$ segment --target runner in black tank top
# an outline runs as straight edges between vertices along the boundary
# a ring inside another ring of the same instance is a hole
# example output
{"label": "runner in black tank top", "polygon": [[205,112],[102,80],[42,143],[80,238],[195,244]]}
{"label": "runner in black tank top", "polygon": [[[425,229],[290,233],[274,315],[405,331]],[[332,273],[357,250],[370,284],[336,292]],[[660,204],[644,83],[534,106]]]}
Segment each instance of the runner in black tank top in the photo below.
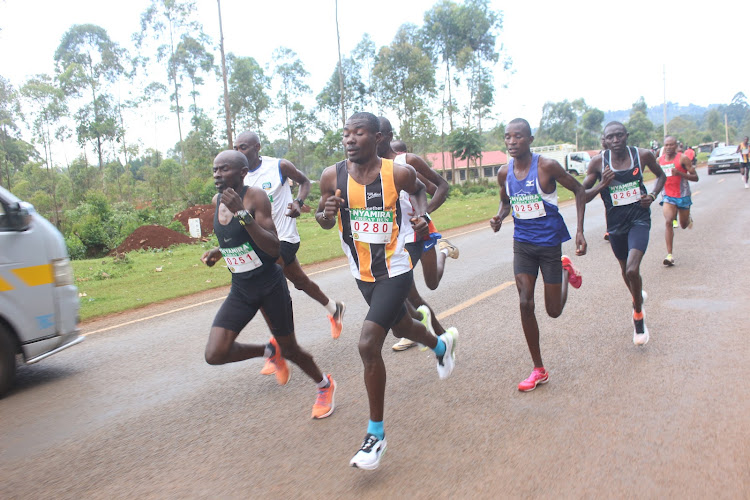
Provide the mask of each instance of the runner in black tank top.
{"label": "runner in black tank top", "polygon": [[[650,228],[650,206],[656,196],[663,188],[666,177],[651,151],[644,149],[627,146],[628,132],[620,122],[610,122],[604,129],[602,140],[605,151],[591,160],[583,185],[586,189],[586,200],[590,201],[599,193],[604,202],[610,243],[614,254],[620,264],[622,275],[633,299],[633,323],[634,329],[633,342],[637,345],[645,345],[649,339],[649,333],[645,323],[643,305],[646,295],[642,288],[642,279],[640,273],[640,263],[647,248]],[[643,182],[643,170],[646,166],[656,175],[657,180],[652,193],[648,193]]]}
{"label": "runner in black tank top", "polygon": [[[312,418],[325,418],[333,412],[335,383],[330,375],[323,375],[310,355],[298,345],[295,338],[291,300],[284,275],[276,260],[279,254],[279,242],[272,217],[269,199],[262,189],[243,186],[243,179],[248,170],[247,158],[241,153],[231,150],[220,153],[214,161],[213,176],[218,192],[214,199],[216,207],[214,227],[220,246],[204,253],[201,260],[210,267],[223,257],[232,276],[232,286],[229,294],[214,319],[205,351],[206,363],[217,365],[259,357],[269,358],[274,364],[276,378],[280,385],[287,384],[291,373],[285,358],[298,365],[318,385],[318,395],[312,411]],[[273,334],[270,344],[242,344],[235,341],[240,332],[262,307]]]}

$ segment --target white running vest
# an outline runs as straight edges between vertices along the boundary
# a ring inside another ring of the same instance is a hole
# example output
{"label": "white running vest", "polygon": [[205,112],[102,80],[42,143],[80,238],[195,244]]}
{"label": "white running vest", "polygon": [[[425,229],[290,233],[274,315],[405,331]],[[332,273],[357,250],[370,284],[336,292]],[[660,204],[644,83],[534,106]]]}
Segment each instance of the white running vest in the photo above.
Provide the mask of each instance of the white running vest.
{"label": "white running vest", "polygon": [[280,169],[280,159],[261,156],[261,164],[257,169],[249,171],[244,179],[244,185],[261,188],[267,193],[272,206],[272,215],[277,232],[279,240],[291,243],[299,243],[300,239],[296,224],[296,219],[287,216],[288,205],[294,201],[288,179],[284,179]]}
{"label": "white running vest", "polygon": [[[408,222],[401,227],[401,232],[406,243],[411,243],[416,241],[416,235],[409,221],[414,211],[413,206],[410,201],[410,194],[402,190],[400,193],[400,201],[403,220]],[[406,153],[400,153],[393,161],[394,163],[407,164],[406,157]]]}

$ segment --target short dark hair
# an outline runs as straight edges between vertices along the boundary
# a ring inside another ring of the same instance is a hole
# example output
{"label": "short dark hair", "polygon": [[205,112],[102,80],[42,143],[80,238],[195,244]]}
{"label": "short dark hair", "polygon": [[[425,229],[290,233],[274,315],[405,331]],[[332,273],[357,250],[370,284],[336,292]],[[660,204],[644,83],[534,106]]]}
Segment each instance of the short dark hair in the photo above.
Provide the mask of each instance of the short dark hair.
{"label": "short dark hair", "polygon": [[528,133],[528,134],[530,138],[532,134],[530,125],[528,121],[522,118],[515,118],[508,123],[508,125],[518,124],[522,125],[526,132]]}
{"label": "short dark hair", "polygon": [[619,126],[623,128],[627,134],[627,130],[625,126],[625,125],[618,121],[610,121],[610,122],[606,124],[603,130],[602,134],[604,134],[604,131],[611,126]]}
{"label": "short dark hair", "polygon": [[368,112],[357,112],[350,116],[349,121],[357,120],[365,122],[365,128],[370,132],[374,134],[380,132],[380,122],[377,117],[373,114]]}
{"label": "short dark hair", "polygon": [[392,134],[393,131],[392,126],[389,120],[385,117],[384,116],[380,116],[379,118],[378,116],[379,124],[379,131],[384,135]]}

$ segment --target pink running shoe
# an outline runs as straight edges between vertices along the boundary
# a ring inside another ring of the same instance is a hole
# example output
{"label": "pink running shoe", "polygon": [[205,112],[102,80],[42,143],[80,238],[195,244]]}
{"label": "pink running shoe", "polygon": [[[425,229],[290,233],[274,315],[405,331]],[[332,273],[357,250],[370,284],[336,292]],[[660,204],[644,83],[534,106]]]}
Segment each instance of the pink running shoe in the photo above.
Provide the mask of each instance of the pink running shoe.
{"label": "pink running shoe", "polygon": [[568,280],[571,286],[575,288],[580,288],[582,282],[582,278],[580,273],[576,270],[568,256],[563,255],[561,258],[562,266],[568,273]]}
{"label": "pink running shoe", "polygon": [[543,384],[548,382],[549,376],[547,371],[543,367],[539,368],[534,368],[534,369],[529,377],[523,381],[519,383],[518,387],[519,391],[528,392],[534,390],[538,384]]}

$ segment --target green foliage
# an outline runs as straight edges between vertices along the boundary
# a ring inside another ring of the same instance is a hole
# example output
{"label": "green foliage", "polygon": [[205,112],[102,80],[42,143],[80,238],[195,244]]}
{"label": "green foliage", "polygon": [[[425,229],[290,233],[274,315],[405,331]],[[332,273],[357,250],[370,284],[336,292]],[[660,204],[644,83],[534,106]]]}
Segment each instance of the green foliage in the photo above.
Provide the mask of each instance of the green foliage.
{"label": "green foliage", "polygon": [[629,134],[628,141],[629,145],[645,148],[648,148],[651,140],[654,127],[653,123],[647,118],[647,106],[643,97],[641,97],[633,105],[630,117],[628,121],[625,125]]}

